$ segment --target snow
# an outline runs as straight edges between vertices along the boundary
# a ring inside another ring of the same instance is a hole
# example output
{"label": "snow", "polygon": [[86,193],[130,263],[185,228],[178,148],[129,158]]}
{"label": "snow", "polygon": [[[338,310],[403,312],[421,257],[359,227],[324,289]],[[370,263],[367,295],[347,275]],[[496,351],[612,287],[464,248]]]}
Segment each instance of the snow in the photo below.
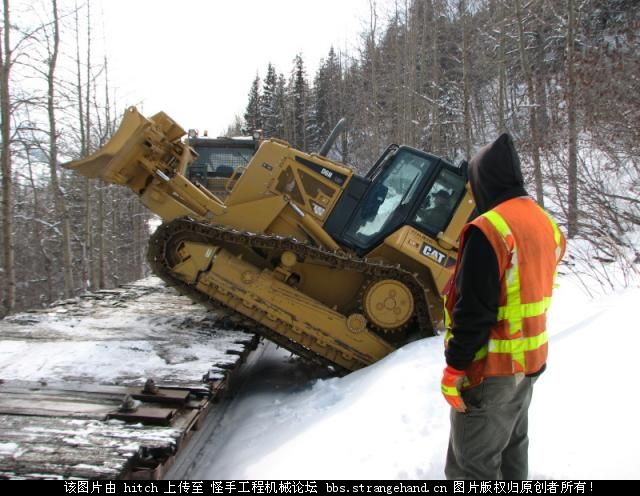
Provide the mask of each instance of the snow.
{"label": "snow", "polygon": [[[244,390],[234,402],[203,456],[202,464],[188,477],[218,479],[443,479],[449,426],[449,410],[440,393],[439,383],[444,363],[442,337],[433,337],[409,344],[373,365],[344,377],[312,381],[302,375],[297,364],[283,351],[267,346]],[[575,275],[562,275],[549,316],[550,352],[547,370],[537,382],[530,412],[530,477],[536,479],[636,479],[640,477],[640,459],[636,452],[640,437],[635,418],[640,404],[635,389],[635,354],[640,345],[640,336],[635,325],[635,306],[640,299],[638,280],[634,286],[593,299],[583,291],[582,284]]]}
{"label": "snow", "polygon": [[8,443],[0,443],[0,454],[5,455],[15,455],[18,451],[18,445],[19,444],[10,442]]}
{"label": "snow", "polygon": [[[315,379],[299,360],[271,344],[260,347],[240,391],[228,404],[224,418],[187,478],[199,479],[442,479],[449,427],[449,408],[441,396],[439,383],[444,362],[441,336],[410,343],[374,365],[341,378]],[[640,479],[640,459],[635,452],[640,440],[635,418],[640,404],[634,389],[636,351],[640,346],[640,334],[635,326],[635,306],[640,299],[640,278],[633,276],[633,283],[614,292],[584,291],[585,280],[563,267],[549,317],[550,351],[547,371],[538,379],[530,412],[530,478],[538,479]],[[55,307],[36,314],[21,314],[5,320],[0,348],[0,375],[1,379],[41,380],[88,376],[106,383],[139,383],[149,374],[169,380],[178,370],[183,377],[219,359],[207,346],[213,333],[230,341],[237,336],[204,326],[201,340],[183,340],[183,331],[178,324],[187,316],[195,322],[204,319],[199,306],[163,300],[164,307],[158,305],[157,297],[149,294],[120,306],[117,299],[112,304],[88,305],[84,315],[81,301],[72,306]],[[80,444],[93,438],[94,425],[71,426],[62,434],[69,442]],[[0,454],[13,456],[18,448],[14,443],[1,442]],[[120,447],[124,453],[137,448],[123,436]],[[56,316],[63,315],[67,325],[62,325]],[[190,379],[198,382],[200,371]],[[169,343],[159,339],[166,333]],[[610,267],[614,277],[622,276]],[[152,279],[146,285],[159,284]]]}
{"label": "snow", "polygon": [[214,365],[234,364],[238,357],[226,354],[227,350],[243,351],[251,338],[250,334],[219,329],[212,314],[203,307],[192,303],[188,298],[176,295],[170,290],[159,291],[163,284],[158,278],[150,277],[128,290],[102,291],[102,299],[72,300],[38,312],[17,314],[4,319],[0,331],[0,376],[1,380],[88,382],[104,384],[144,384],[147,378],[154,378],[158,384],[170,385],[174,383],[201,385],[203,375],[221,376],[223,372]]}

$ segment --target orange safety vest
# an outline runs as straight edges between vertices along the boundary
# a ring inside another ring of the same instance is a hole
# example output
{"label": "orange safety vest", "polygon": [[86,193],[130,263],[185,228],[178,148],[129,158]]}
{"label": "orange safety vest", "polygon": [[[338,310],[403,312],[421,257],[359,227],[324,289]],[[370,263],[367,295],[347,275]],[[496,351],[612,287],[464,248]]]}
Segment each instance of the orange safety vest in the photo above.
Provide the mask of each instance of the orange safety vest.
{"label": "orange safety vest", "polygon": [[488,343],[477,352],[472,363],[466,371],[466,379],[462,387],[470,387],[481,383],[485,377],[513,375],[517,373],[532,374],[539,371],[546,363],[548,338],[546,327],[546,314],[550,305],[556,268],[565,251],[566,241],[553,219],[529,197],[519,197],[504,202],[474,220],[462,230],[458,262],[452,285],[445,301],[446,346],[451,336],[451,315],[457,299],[455,280],[463,250],[465,235],[470,225],[479,228],[487,238],[496,255],[500,279],[501,293],[496,324],[490,330]]}

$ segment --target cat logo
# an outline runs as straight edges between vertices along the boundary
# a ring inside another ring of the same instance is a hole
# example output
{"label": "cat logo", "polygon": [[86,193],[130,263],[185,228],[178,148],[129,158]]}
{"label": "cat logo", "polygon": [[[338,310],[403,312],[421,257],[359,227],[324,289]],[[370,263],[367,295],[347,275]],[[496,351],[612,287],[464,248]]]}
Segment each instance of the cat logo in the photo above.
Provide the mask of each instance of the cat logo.
{"label": "cat logo", "polygon": [[425,243],[421,249],[421,254],[432,259],[437,263],[441,265],[444,265],[447,257],[445,253],[443,253],[429,245]]}

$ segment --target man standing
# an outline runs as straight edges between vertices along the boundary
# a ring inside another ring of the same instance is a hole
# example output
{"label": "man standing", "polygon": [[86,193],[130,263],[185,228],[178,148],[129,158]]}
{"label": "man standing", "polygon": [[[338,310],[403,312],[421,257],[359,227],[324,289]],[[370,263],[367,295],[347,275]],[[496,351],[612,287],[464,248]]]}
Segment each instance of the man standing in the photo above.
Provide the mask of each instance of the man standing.
{"label": "man standing", "polygon": [[528,411],[534,383],[546,366],[547,348],[546,313],[550,303],[556,267],[565,251],[565,239],[555,223],[526,193],[518,156],[510,136],[505,133],[494,142],[481,149],[469,163],[469,179],[479,215],[463,229],[460,240],[459,256],[451,286],[446,297],[447,333],[445,337],[446,366],[442,381],[442,393],[451,406],[451,430],[445,472],[448,479],[526,479],[528,475]]}

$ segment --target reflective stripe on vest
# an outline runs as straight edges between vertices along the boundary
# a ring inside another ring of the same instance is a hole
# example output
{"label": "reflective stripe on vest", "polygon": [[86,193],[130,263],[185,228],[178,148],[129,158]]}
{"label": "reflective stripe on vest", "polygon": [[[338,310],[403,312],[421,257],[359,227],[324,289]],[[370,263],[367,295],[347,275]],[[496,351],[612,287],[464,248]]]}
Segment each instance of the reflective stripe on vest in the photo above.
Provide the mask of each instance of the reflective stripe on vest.
{"label": "reflective stripe on vest", "polygon": [[441,392],[446,395],[449,396],[459,396],[459,390],[457,387],[453,386],[449,386],[441,385]]}
{"label": "reflective stripe on vest", "polygon": [[[540,209],[546,216],[550,222],[553,230],[555,243],[556,243],[556,249],[555,254],[557,262],[559,262],[561,258],[562,254],[562,235],[560,230],[553,218],[540,206]],[[557,277],[557,270],[554,274],[554,277]],[[558,287],[554,283],[553,288]]]}
{"label": "reflective stripe on vest", "polygon": [[555,243],[556,243],[556,259],[559,263],[562,253],[562,237],[561,232],[555,221],[553,219],[542,207],[539,207],[542,212],[543,212],[550,222],[553,230]]}
{"label": "reflective stripe on vest", "polygon": [[502,340],[496,339],[490,339],[488,345],[482,347],[474,356],[474,360],[481,360],[487,357],[488,352],[495,353],[507,353],[518,356],[528,352],[536,350],[548,342],[548,337],[546,329],[539,335],[526,338]]}
{"label": "reflective stripe on vest", "polygon": [[448,295],[443,295],[443,309],[444,319],[445,337],[444,341],[446,347],[446,344],[452,336],[451,330],[453,322],[447,306]]}

